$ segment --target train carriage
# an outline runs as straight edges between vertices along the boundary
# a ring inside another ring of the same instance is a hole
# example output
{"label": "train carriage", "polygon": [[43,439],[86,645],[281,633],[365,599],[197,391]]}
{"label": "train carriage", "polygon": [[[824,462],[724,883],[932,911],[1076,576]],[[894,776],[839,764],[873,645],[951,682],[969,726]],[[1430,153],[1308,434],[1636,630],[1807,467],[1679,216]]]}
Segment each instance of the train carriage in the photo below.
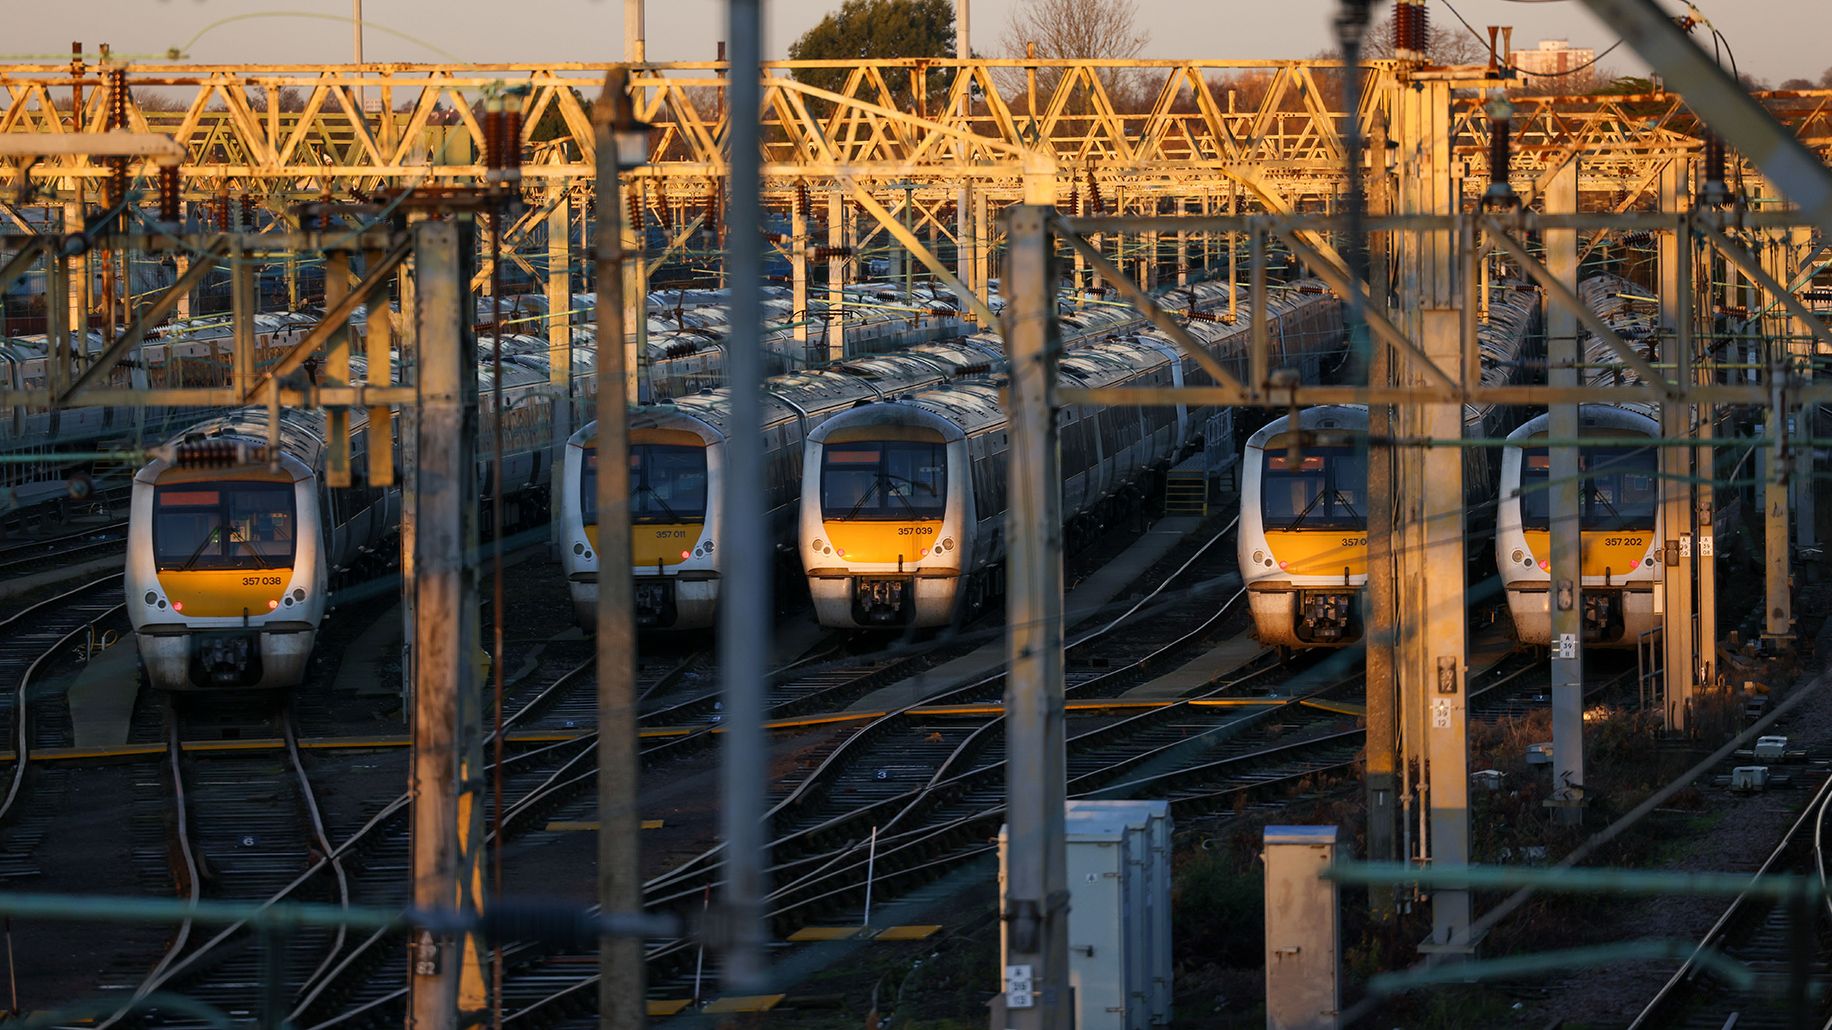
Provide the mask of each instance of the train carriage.
{"label": "train carriage", "polygon": [[[1586,645],[1627,648],[1660,625],[1663,524],[1660,501],[1659,450],[1650,442],[1661,435],[1656,410],[1648,404],[1592,405],[1579,407],[1579,432],[1582,437],[1612,439],[1611,445],[1580,449],[1581,484],[1579,519],[1583,637]],[[1495,554],[1516,636],[1522,644],[1550,645],[1550,456],[1546,445],[1551,415],[1543,412],[1516,427],[1501,461]],[[1587,278],[1580,284],[1579,297],[1626,341],[1653,339],[1658,329],[1659,303],[1642,295],[1635,284],[1610,274]],[[1594,385],[1639,382],[1637,375],[1623,367],[1605,341],[1586,331],[1580,344],[1584,378]]]}
{"label": "train carriage", "polygon": [[[984,377],[861,407],[835,416],[810,435],[803,474],[799,545],[818,621],[834,628],[922,628],[946,625],[987,604],[1003,591],[1009,435],[997,377]],[[1064,532],[1084,537],[1153,494],[1158,475],[1194,444],[1209,412],[1184,406],[1067,406],[1058,413]],[[1063,382],[1085,387],[1205,385],[1209,378],[1199,365],[1157,332],[1139,332],[1126,338],[1094,338],[1066,346],[1058,369]],[[1275,332],[1290,318],[1292,333],[1277,332],[1293,364],[1313,369],[1342,352],[1340,306],[1326,293],[1295,292],[1263,312]],[[1193,319],[1185,328],[1224,365],[1242,371],[1250,314],[1233,324]]]}
{"label": "train carriage", "polygon": [[[1367,408],[1363,405],[1321,405],[1277,418],[1255,432],[1244,447],[1237,554],[1258,641],[1287,649],[1343,647],[1362,639],[1367,571]],[[1488,321],[1478,334],[1482,383],[1493,386],[1517,380],[1537,358],[1539,342],[1539,296],[1536,290],[1510,286],[1495,292]],[[1465,447],[1462,456],[1467,532],[1485,540],[1493,526],[1495,463],[1490,449]],[[1467,438],[1498,436],[1515,419],[1514,411],[1490,405],[1465,406],[1463,435]]]}

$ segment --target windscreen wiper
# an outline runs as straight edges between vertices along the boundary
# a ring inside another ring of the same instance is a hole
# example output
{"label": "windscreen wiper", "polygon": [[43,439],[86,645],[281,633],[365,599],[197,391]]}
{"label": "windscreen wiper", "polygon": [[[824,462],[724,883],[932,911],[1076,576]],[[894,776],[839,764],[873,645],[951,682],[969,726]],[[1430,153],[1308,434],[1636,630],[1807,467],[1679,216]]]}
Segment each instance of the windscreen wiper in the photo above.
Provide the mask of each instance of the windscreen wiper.
{"label": "windscreen wiper", "polygon": [[221,531],[221,527],[212,527],[198,546],[176,571],[189,571],[201,555],[204,549],[217,539],[218,535]]}
{"label": "windscreen wiper", "polygon": [[871,485],[862,495],[842,519],[841,521],[848,521],[855,517],[863,507],[881,487],[885,480],[883,475],[874,476]]}
{"label": "windscreen wiper", "polygon": [[1285,528],[1289,530],[1296,530],[1302,522],[1324,498],[1327,491],[1320,489],[1317,494],[1313,497]]}
{"label": "windscreen wiper", "polygon": [[644,482],[638,489],[639,494],[645,493],[654,498],[656,502],[671,521],[678,522],[682,521],[678,515],[653,487]]}
{"label": "windscreen wiper", "polygon": [[265,569],[273,567],[267,561],[265,556],[253,546],[252,542],[242,536],[232,524],[228,529],[231,542],[240,543],[256,559],[257,567]]}

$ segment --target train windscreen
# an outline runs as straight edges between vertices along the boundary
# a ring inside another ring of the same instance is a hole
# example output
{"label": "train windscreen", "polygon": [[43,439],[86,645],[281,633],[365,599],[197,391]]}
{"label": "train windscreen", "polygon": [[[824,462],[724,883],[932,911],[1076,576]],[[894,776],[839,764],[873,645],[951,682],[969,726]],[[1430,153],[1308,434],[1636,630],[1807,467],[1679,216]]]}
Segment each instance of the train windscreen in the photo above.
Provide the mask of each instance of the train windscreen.
{"label": "train windscreen", "polygon": [[[1580,492],[1580,524],[1583,531],[1653,530],[1659,506],[1658,454],[1652,447],[1583,448],[1578,457],[1584,475],[1584,484]],[[1520,495],[1523,528],[1540,530],[1549,529],[1551,504],[1549,451],[1545,448],[1532,448],[1523,453]]]}
{"label": "train windscreen", "polygon": [[852,441],[828,444],[823,450],[821,485],[823,517],[838,520],[940,519],[945,514],[946,448],[942,443],[895,441]]}
{"label": "train windscreen", "polygon": [[290,566],[295,552],[297,526],[293,483],[231,481],[183,483],[157,486],[154,497],[153,540],[156,564],[160,571],[281,568]]}
{"label": "train windscreen", "polygon": [[[707,465],[705,448],[687,445],[635,444],[630,447],[630,516],[635,523],[675,523],[704,521],[707,499]],[[585,525],[596,525],[597,503],[597,448],[585,449],[581,475],[581,509]]]}
{"label": "train windscreen", "polygon": [[1364,529],[1367,524],[1367,461],[1364,453],[1349,447],[1306,447],[1295,462],[1284,448],[1266,450],[1261,487],[1261,513],[1265,530],[1340,529]]}

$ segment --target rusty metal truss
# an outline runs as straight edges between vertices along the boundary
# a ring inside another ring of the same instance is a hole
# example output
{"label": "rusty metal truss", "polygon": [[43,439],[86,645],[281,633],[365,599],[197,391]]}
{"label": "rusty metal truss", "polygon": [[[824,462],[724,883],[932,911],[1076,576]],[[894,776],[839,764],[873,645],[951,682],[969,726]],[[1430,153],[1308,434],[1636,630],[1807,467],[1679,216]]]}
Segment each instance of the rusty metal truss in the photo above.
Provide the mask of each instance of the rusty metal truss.
{"label": "rusty metal truss", "polygon": [[[1337,196],[1343,185],[1345,115],[1336,102],[1342,67],[1329,61],[1112,61],[906,59],[844,62],[772,62],[763,66],[762,131],[766,192],[772,204],[787,204],[796,185],[912,186],[915,204],[934,210],[968,182],[999,206],[1020,199],[1024,160],[1053,160],[1060,198],[1079,196],[1084,213],[1152,213],[1188,198],[1216,198],[1236,183],[1254,208],[1282,214]],[[183,191],[194,199],[232,189],[276,208],[301,197],[357,195],[392,186],[472,186],[485,175],[480,99],[512,89],[521,96],[525,183],[582,189],[594,172],[589,107],[608,66],[589,64],[376,64],[356,66],[131,66],[119,70],[127,92],[126,130],[166,134],[184,148]],[[1676,93],[1606,97],[1515,97],[1516,179],[1527,197],[1572,155],[1582,153],[1586,189],[1629,191],[1658,175],[1653,165],[1698,145],[1697,124]],[[718,62],[641,65],[632,77],[639,116],[654,125],[651,164],[634,176],[654,204],[696,206],[725,172],[726,68]],[[110,73],[94,66],[17,65],[0,68],[0,135],[106,132]],[[1766,94],[1762,102],[1816,150],[1832,147],[1832,91]],[[1453,140],[1473,176],[1486,173],[1487,122],[1481,91],[1464,89],[1453,99]],[[105,161],[46,155],[25,172],[36,189],[67,197],[78,181],[99,182],[111,173]],[[1370,66],[1360,116],[1372,122],[1401,81],[1389,62]],[[19,168],[7,166],[0,174],[18,193]]]}

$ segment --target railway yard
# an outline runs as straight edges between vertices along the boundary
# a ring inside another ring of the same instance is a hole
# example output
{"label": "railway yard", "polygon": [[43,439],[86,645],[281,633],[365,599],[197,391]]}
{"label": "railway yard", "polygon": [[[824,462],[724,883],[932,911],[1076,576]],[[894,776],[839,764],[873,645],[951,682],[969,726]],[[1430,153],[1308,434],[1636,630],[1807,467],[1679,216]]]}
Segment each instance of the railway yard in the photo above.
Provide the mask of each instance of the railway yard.
{"label": "railway yard", "polygon": [[1421,0],[1332,3],[1332,55],[1304,60],[1168,60],[976,49],[967,3],[851,2],[843,12],[954,11],[938,50],[883,56],[762,60],[757,0],[730,0],[716,61],[652,59],[643,0],[625,0],[624,62],[365,63],[359,0],[354,64],[227,65],[74,46],[69,64],[0,60],[0,1023],[37,1027],[724,1027],[1146,1030],[1150,1027],[1832,1027],[1832,593],[1825,463],[1832,436],[1832,88],[1755,89],[1699,10],[1676,21],[1649,0],[1580,0],[1652,76],[1561,80],[1492,27],[1475,60],[1448,56]]}

